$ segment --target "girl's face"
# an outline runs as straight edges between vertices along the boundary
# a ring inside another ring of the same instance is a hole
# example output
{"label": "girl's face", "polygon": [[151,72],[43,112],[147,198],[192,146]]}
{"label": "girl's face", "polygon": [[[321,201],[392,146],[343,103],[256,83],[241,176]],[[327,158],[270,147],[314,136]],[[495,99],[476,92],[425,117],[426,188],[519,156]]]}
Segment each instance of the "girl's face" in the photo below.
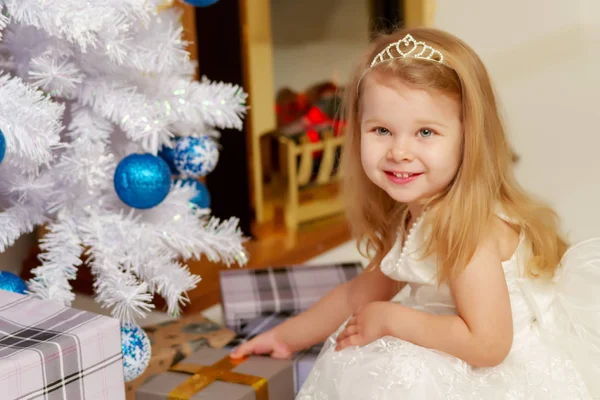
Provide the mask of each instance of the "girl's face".
{"label": "girl's face", "polygon": [[398,202],[406,203],[413,213],[418,212],[423,201],[443,191],[453,180],[460,166],[463,135],[460,102],[453,96],[437,91],[427,91],[410,86],[397,78],[389,78],[372,74],[364,79],[361,100],[361,158],[364,171],[369,178]]}

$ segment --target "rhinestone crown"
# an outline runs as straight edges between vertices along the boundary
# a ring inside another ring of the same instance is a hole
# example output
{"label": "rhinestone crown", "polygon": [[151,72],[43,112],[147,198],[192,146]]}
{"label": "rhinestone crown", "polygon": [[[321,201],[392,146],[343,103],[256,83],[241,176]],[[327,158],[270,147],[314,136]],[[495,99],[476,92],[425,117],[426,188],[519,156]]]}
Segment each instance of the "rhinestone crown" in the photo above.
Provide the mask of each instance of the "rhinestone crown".
{"label": "rhinestone crown", "polygon": [[442,64],[444,59],[442,53],[428,45],[424,42],[415,40],[409,33],[405,37],[400,40],[389,45],[374,57],[370,66],[371,67],[383,62],[398,58],[405,58],[412,57],[412,58],[428,60]]}

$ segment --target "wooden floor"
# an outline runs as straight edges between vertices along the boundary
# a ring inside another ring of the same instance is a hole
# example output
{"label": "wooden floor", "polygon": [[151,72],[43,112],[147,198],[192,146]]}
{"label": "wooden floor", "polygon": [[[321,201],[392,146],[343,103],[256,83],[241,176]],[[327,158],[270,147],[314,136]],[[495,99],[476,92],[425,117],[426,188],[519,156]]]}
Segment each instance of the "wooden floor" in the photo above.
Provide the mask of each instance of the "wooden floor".
{"label": "wooden floor", "polygon": [[[257,239],[247,242],[245,246],[249,254],[249,262],[245,268],[262,268],[300,264],[340,245],[350,240],[351,236],[350,230],[344,216],[338,216],[302,225],[297,232],[290,232],[278,226],[268,225],[255,228]],[[191,304],[185,308],[184,313],[196,313],[220,302],[220,291],[218,279],[220,269],[228,268],[224,265],[211,263],[204,259],[200,261],[187,262],[191,272],[200,275],[202,279],[197,288],[189,293]],[[236,265],[229,268],[238,268]]]}

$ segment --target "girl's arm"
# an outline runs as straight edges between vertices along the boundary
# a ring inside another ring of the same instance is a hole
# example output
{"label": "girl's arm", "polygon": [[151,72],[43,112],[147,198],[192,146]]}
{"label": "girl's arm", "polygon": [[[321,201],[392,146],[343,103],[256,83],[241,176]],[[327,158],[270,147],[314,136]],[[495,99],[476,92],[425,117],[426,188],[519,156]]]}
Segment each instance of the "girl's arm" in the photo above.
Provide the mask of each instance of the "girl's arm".
{"label": "girl's arm", "polygon": [[291,318],[274,329],[281,339],[289,345],[292,351],[297,351],[322,342],[330,335],[359,308],[370,302],[379,301],[389,301],[397,292],[397,283],[386,276],[378,268],[371,271],[365,271],[352,280],[334,289],[306,311],[296,317]]}
{"label": "girl's arm", "polygon": [[399,290],[397,282],[390,279],[378,269],[370,271],[365,271],[352,280],[335,288],[310,308],[297,316],[289,319],[273,329],[240,346],[231,356],[238,357],[248,354],[270,354],[278,358],[288,358],[292,353],[324,341],[330,335],[347,319],[356,312],[356,310],[368,303],[379,301],[389,301]]}
{"label": "girl's arm", "polygon": [[[512,347],[513,329],[510,302],[502,265],[498,241],[491,236],[480,244],[466,269],[450,283],[459,316],[442,316],[416,310],[392,303],[373,304],[360,311],[349,324],[348,332],[342,334],[339,349],[352,345],[364,345],[382,336],[389,335],[408,341],[423,347],[439,350],[459,358],[476,367],[493,366],[502,362]],[[374,322],[375,314],[387,315],[379,332],[368,333],[373,326],[378,325]]]}

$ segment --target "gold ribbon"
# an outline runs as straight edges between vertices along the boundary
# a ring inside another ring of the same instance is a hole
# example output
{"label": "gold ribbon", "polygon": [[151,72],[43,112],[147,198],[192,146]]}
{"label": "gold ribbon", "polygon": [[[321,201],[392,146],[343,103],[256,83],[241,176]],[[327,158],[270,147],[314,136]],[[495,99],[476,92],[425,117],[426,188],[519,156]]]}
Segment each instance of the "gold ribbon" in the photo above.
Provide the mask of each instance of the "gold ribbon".
{"label": "gold ribbon", "polygon": [[227,356],[210,366],[203,366],[195,364],[191,364],[179,363],[170,368],[169,371],[185,373],[192,375],[191,377],[179,385],[169,393],[168,400],[188,400],[192,396],[216,381],[220,381],[230,383],[247,385],[252,387],[256,394],[256,400],[269,400],[267,379],[255,376],[232,372],[233,369],[247,360],[247,357],[236,359]]}

